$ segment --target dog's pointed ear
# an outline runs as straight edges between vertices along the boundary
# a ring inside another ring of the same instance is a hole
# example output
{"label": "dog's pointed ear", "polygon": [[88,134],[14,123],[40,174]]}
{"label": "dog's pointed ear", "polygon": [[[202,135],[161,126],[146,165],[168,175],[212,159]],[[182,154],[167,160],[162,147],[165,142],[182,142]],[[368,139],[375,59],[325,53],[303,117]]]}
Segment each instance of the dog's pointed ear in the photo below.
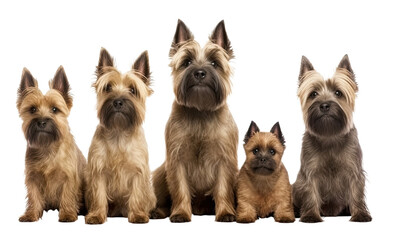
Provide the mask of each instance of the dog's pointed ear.
{"label": "dog's pointed ear", "polygon": [[247,132],[245,135],[244,141],[245,145],[251,137],[256,133],[260,131],[258,127],[254,121],[251,121],[251,123]]}
{"label": "dog's pointed ear", "polygon": [[104,74],[109,71],[109,67],[113,67],[114,65],[114,61],[112,57],[105,48],[101,48],[99,60],[98,64],[96,68],[96,72],[97,78],[98,79]]}
{"label": "dog's pointed ear", "polygon": [[71,109],[73,103],[72,97],[70,93],[70,85],[67,78],[66,74],[62,65],[57,69],[57,70],[52,81],[50,81],[50,88],[59,91],[64,99],[69,109]]}
{"label": "dog's pointed ear", "polygon": [[302,56],[300,69],[299,78],[299,86],[302,83],[303,77],[306,72],[314,70],[314,68],[310,61],[304,56]]}
{"label": "dog's pointed ear", "polygon": [[353,70],[352,70],[348,55],[346,53],[340,62],[338,66],[338,68],[343,68],[347,70],[352,73],[353,73]]}
{"label": "dog's pointed ear", "polygon": [[27,68],[24,68],[22,74],[19,90],[18,88],[18,93],[21,97],[22,94],[27,88],[32,87],[38,87],[37,81],[34,78],[30,72]]}
{"label": "dog's pointed ear", "polygon": [[38,84],[30,72],[27,68],[24,68],[22,73],[20,85],[18,89],[17,96],[18,94],[17,101],[17,108],[20,109],[21,104],[27,92],[25,92],[26,89],[31,88],[38,88]]}
{"label": "dog's pointed ear", "polygon": [[146,85],[150,85],[150,71],[149,58],[148,51],[144,51],[135,61],[132,67],[133,70],[137,71],[139,76]]}
{"label": "dog's pointed ear", "polygon": [[210,37],[210,40],[214,43],[220,46],[226,51],[229,56],[229,59],[233,58],[233,52],[229,38],[228,38],[225,26],[224,20],[223,20],[218,23]]}
{"label": "dog's pointed ear", "polygon": [[185,42],[189,40],[193,40],[194,38],[193,34],[191,32],[182,20],[178,19],[177,27],[176,30],[171,47],[169,55],[171,57],[175,54],[183,42]]}
{"label": "dog's pointed ear", "polygon": [[278,122],[271,128],[270,132],[274,134],[279,140],[282,145],[285,146],[285,140],[280,127],[279,122]]}

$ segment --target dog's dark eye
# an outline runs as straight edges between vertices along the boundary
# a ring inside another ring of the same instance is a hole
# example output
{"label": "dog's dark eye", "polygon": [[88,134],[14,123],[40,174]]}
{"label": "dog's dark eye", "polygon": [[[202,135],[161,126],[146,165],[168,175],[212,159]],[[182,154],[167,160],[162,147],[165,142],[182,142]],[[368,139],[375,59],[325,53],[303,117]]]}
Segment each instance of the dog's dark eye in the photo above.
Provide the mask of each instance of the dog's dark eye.
{"label": "dog's dark eye", "polygon": [[135,95],[136,91],[134,87],[130,87],[130,93],[133,95]]}
{"label": "dog's dark eye", "polygon": [[30,113],[32,114],[36,112],[37,110],[37,108],[33,106],[30,108]]}
{"label": "dog's dark eye", "polygon": [[58,108],[54,107],[51,108],[53,109],[51,109],[54,114],[58,112],[59,111]]}
{"label": "dog's dark eye", "polygon": [[275,153],[276,153],[274,149],[270,149],[269,152],[271,155],[275,155]]}
{"label": "dog's dark eye", "polygon": [[212,61],[211,64],[215,69],[216,67],[217,69],[218,65],[216,61]]}
{"label": "dog's dark eye", "polygon": [[184,61],[183,66],[185,67],[189,67],[187,66],[191,65],[192,61],[189,59],[188,59]]}
{"label": "dog's dark eye", "polygon": [[318,94],[316,91],[314,91],[310,94],[310,98],[314,98],[319,95]]}
{"label": "dog's dark eye", "polygon": [[337,97],[341,97],[342,96],[342,92],[338,90],[337,91],[336,89],[335,94]]}
{"label": "dog's dark eye", "polygon": [[254,150],[252,151],[255,156],[259,151],[259,149],[258,148],[254,148],[256,149],[252,149]]}
{"label": "dog's dark eye", "polygon": [[105,91],[108,93],[112,91],[112,86],[109,84],[107,84],[105,88]]}

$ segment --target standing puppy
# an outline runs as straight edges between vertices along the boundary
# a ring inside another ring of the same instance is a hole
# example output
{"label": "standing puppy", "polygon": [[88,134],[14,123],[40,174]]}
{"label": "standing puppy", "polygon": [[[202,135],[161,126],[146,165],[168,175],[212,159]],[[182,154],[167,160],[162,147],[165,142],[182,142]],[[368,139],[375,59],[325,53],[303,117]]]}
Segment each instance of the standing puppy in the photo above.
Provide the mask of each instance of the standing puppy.
{"label": "standing puppy", "polygon": [[146,51],[141,54],[127,73],[121,74],[114,66],[112,58],[106,50],[101,48],[99,63],[97,67],[97,81],[93,84],[97,93],[97,105],[99,122],[89,150],[87,172],[87,183],[86,202],[88,209],[88,214],[85,219],[87,224],[101,224],[105,222],[107,216],[119,216],[128,217],[128,221],[134,223],[147,223],[149,219],[149,211],[155,207],[155,196],[150,181],[150,172],[148,164],[148,152],[142,124],[145,116],[145,99],[153,92],[150,88],[150,73],[148,55]]}
{"label": "standing puppy", "polygon": [[307,58],[303,56],[300,70],[298,94],[301,103],[306,129],[303,139],[301,155],[301,167],[293,187],[293,194],[294,204],[300,215],[300,222],[321,222],[323,216],[352,215],[350,221],[367,222],[372,220],[366,205],[364,191],[365,177],[362,165],[362,154],[357,135],[357,131],[353,123],[353,113],[356,94],[358,87],[347,55],[345,55],[339,64],[333,77],[324,81],[323,77],[315,70]]}
{"label": "standing puppy", "polygon": [[86,161],[76,144],[70,130],[67,119],[69,115],[72,105],[72,98],[69,92],[70,88],[66,75],[62,66],[60,66],[57,71],[52,81],[49,83],[50,89],[44,96],[39,89],[37,82],[26,68],[24,68],[18,94],[17,107],[23,122],[22,128],[27,142],[27,146],[25,164],[25,171],[26,177],[25,182],[27,189],[27,208],[25,214],[18,219],[22,222],[32,222],[37,220],[42,217],[43,211],[59,209],[59,222],[73,222],[77,220],[79,211],[84,209],[83,194],[84,176],[83,174]]}
{"label": "standing puppy", "polygon": [[255,222],[258,217],[263,218],[273,214],[275,221],[280,222],[294,222],[295,218],[292,204],[291,187],[286,169],[281,161],[285,149],[284,138],[278,122],[272,128],[270,132],[261,132],[255,123],[256,122],[252,122],[245,136],[244,143],[244,147],[246,154],[246,160],[240,171],[237,181],[237,222],[244,223],[248,223]]}
{"label": "standing puppy", "polygon": [[164,218],[170,215],[171,222],[190,222],[192,214],[216,214],[216,221],[230,222],[235,220],[235,208],[233,187],[238,170],[237,159],[238,130],[226,103],[231,87],[230,76],[232,71],[228,61],[233,58],[233,54],[223,20],[217,25],[206,45],[202,48],[194,39],[192,34],[182,21],[178,19],[178,24],[170,52],[172,73],[174,80],[174,87],[175,99],[165,132],[166,146],[166,162],[153,173],[153,180],[156,196],[158,200],[156,209],[152,213],[152,218]]}

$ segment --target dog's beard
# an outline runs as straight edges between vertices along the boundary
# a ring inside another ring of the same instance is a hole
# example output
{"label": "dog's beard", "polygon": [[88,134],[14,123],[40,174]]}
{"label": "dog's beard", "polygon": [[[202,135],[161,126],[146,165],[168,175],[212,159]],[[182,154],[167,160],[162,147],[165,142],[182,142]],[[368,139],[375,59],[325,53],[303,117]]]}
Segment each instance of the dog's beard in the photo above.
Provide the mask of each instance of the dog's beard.
{"label": "dog's beard", "polygon": [[202,81],[198,81],[193,77],[192,72],[188,72],[183,80],[178,89],[178,96],[179,102],[187,107],[191,108],[195,108],[200,111],[213,111],[219,108],[220,104],[221,106],[224,101],[225,95],[225,91],[220,81],[222,80],[216,75],[212,74],[206,79]]}
{"label": "dog's beard", "polygon": [[38,127],[38,122],[42,120],[38,118],[32,120],[27,129],[26,136],[28,143],[29,147],[35,148],[46,147],[50,146],[53,143],[59,140],[61,135],[61,134],[55,123],[53,119],[47,119],[45,128],[42,128]]}
{"label": "dog's beard", "polygon": [[114,99],[107,99],[103,105],[100,111],[100,122],[108,129],[113,129],[124,130],[132,128],[136,123],[137,121],[135,112],[135,108],[132,102],[128,99],[124,99],[123,103],[123,107],[120,109],[116,109],[113,105]]}
{"label": "dog's beard", "polygon": [[263,162],[260,158],[252,160],[250,163],[249,167],[250,167],[252,172],[259,175],[264,175],[264,176],[272,174],[275,170],[277,166],[277,165],[274,159],[266,157],[264,161]]}
{"label": "dog's beard", "polygon": [[339,134],[343,132],[346,127],[347,123],[347,117],[342,108],[338,104],[334,102],[330,102],[330,110],[327,112],[322,112],[320,109],[321,102],[315,102],[309,107],[308,112],[308,125],[311,131],[316,134],[322,136],[334,136]]}

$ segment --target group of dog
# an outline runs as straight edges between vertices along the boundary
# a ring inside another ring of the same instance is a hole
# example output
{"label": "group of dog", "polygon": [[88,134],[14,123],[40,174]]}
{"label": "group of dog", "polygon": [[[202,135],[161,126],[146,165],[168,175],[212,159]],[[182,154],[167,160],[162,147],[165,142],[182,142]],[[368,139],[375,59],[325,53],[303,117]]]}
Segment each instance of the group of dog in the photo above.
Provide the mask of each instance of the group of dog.
{"label": "group of dog", "polygon": [[175,98],[165,131],[166,153],[165,162],[151,174],[148,162],[148,150],[142,125],[145,118],[145,101],[152,93],[148,51],[143,52],[127,73],[120,73],[114,65],[113,58],[105,49],[101,49],[94,86],[97,96],[97,113],[99,120],[89,151],[87,161],[75,143],[67,119],[73,104],[68,80],[63,67],[59,67],[54,77],[50,82],[50,89],[45,95],[39,90],[37,81],[25,67],[18,91],[17,107],[23,122],[22,127],[27,143],[25,166],[27,193],[27,205],[25,214],[18,219],[22,222],[38,221],[44,210],[58,209],[60,222],[72,222],[77,220],[79,214],[84,214],[86,224],[103,224],[108,217],[123,216],[133,223],[146,223],[151,219],[169,218],[171,222],[190,222],[192,215],[215,215],[215,221],[249,223],[272,215],[277,222],[294,222],[296,216],[303,222],[322,222],[322,216],[351,216],[351,221],[367,222],[372,220],[365,202],[365,176],[362,167],[362,154],[353,120],[354,105],[358,88],[347,54],[340,62],[333,77],[326,80],[316,71],[306,57],[302,57],[299,79],[298,95],[300,100],[306,129],[303,139],[301,154],[301,167],[295,183],[291,186],[287,171],[281,160],[285,149],[285,140],[278,122],[267,132],[261,132],[255,122],[251,123],[244,138],[245,162],[239,172],[237,155],[238,141],[238,130],[226,102],[231,90],[231,67],[229,62],[234,56],[223,20],[218,24],[203,47],[198,44],[193,35],[182,21],[179,19],[170,52],[173,86]]}

